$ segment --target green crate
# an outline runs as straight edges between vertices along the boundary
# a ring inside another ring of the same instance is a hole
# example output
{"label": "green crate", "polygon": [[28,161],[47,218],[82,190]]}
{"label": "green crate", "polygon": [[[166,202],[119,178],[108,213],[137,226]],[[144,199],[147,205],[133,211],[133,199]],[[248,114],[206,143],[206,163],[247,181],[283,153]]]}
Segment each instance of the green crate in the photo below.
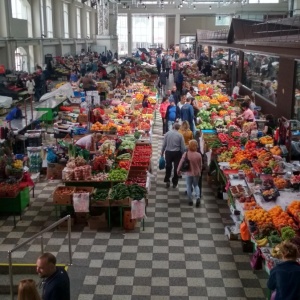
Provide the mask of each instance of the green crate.
{"label": "green crate", "polygon": [[3,213],[21,214],[24,209],[28,206],[30,201],[29,189],[28,187],[24,189],[14,198],[1,198],[0,201],[0,214]]}

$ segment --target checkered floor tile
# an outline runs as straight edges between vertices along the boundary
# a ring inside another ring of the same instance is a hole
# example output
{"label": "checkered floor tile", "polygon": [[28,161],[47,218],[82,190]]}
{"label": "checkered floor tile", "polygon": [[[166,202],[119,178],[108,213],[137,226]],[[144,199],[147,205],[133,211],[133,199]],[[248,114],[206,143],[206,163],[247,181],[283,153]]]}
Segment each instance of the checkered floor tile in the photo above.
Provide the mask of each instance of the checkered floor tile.
{"label": "checkered floor tile", "polygon": [[[158,159],[163,138],[161,131],[162,123],[157,115],[153,137],[153,154],[152,159],[154,168],[148,207],[145,232],[139,227],[133,232],[125,232],[118,227],[109,232],[93,231],[86,227],[73,230],[71,239],[73,264],[69,269],[72,289],[72,299],[85,300],[125,299],[139,300],[196,299],[223,300],[265,299],[267,275],[263,272],[254,273],[250,268],[248,255],[242,252],[240,241],[229,241],[224,234],[224,227],[230,220],[229,210],[226,201],[216,199],[214,187],[208,185],[204,177],[203,182],[203,190],[200,209],[188,206],[184,180],[180,181],[178,187],[166,189],[163,182],[164,171],[157,170]],[[31,198],[31,204],[14,229],[12,217],[0,217],[0,262],[7,262],[7,251],[55,221],[56,217],[52,202],[51,193],[60,182],[50,181],[38,183],[35,190],[35,198]],[[50,251],[56,255],[59,263],[68,263],[68,239],[65,231],[56,230],[44,234],[43,239],[46,251]],[[13,262],[34,263],[40,251],[40,240],[37,239],[15,252],[13,256]]]}

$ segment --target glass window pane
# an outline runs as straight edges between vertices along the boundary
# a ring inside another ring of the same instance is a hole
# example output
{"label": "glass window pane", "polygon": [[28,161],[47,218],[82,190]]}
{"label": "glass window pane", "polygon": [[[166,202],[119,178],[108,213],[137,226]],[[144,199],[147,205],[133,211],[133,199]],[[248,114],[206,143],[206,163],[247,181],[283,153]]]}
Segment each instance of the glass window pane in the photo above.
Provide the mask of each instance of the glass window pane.
{"label": "glass window pane", "polygon": [[64,26],[64,36],[65,38],[69,38],[69,7],[67,3],[64,3],[63,6],[63,10]]}
{"label": "glass window pane", "polygon": [[53,31],[52,10],[52,1],[50,0],[46,0],[46,16],[47,32],[47,37],[52,38],[53,36]]}
{"label": "glass window pane", "polygon": [[127,15],[118,15],[117,22],[117,26],[118,44],[118,51],[119,55],[123,55],[128,54],[128,38],[127,19]]}
{"label": "glass window pane", "polygon": [[76,17],[77,23],[76,21],[77,25],[77,38],[81,38],[81,20],[80,18],[81,12],[80,8],[76,8]]}
{"label": "glass window pane", "polygon": [[243,82],[246,86],[262,96],[267,100],[272,102],[276,105],[276,98],[278,82],[279,58],[277,57],[265,55],[257,53],[249,53],[245,52],[244,59],[244,67]]}
{"label": "glass window pane", "polygon": [[88,10],[87,14],[86,18],[87,16],[87,29],[86,27],[87,32],[87,36],[91,37],[90,36],[90,13]]}

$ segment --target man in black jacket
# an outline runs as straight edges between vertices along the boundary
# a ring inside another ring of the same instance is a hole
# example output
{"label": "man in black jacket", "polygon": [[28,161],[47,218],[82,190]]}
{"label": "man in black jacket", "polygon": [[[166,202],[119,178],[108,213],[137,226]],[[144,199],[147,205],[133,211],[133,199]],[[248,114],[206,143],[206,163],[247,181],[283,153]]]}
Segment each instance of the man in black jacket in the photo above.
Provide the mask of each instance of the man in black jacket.
{"label": "man in black jacket", "polygon": [[56,259],[54,255],[50,253],[43,253],[37,260],[36,265],[36,269],[39,276],[42,280],[41,285],[43,289],[42,296],[42,300],[70,300],[70,281],[67,272],[62,268],[56,268]]}

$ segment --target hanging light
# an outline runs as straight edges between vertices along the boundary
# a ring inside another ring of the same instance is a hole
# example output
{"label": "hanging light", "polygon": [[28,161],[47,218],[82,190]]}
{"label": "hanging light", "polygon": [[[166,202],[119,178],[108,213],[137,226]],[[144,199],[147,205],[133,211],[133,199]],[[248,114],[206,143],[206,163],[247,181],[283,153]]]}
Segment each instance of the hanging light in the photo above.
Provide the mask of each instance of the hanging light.
{"label": "hanging light", "polygon": [[183,6],[182,1],[179,6],[182,8]]}
{"label": "hanging light", "polygon": [[210,4],[209,8],[211,11],[212,8]]}
{"label": "hanging light", "polygon": [[183,20],[184,21],[186,21],[186,17],[184,15]]}
{"label": "hanging light", "polygon": [[180,5],[178,5],[178,9],[180,10]]}
{"label": "hanging light", "polygon": [[196,6],[194,4],[193,9],[196,10]]}

